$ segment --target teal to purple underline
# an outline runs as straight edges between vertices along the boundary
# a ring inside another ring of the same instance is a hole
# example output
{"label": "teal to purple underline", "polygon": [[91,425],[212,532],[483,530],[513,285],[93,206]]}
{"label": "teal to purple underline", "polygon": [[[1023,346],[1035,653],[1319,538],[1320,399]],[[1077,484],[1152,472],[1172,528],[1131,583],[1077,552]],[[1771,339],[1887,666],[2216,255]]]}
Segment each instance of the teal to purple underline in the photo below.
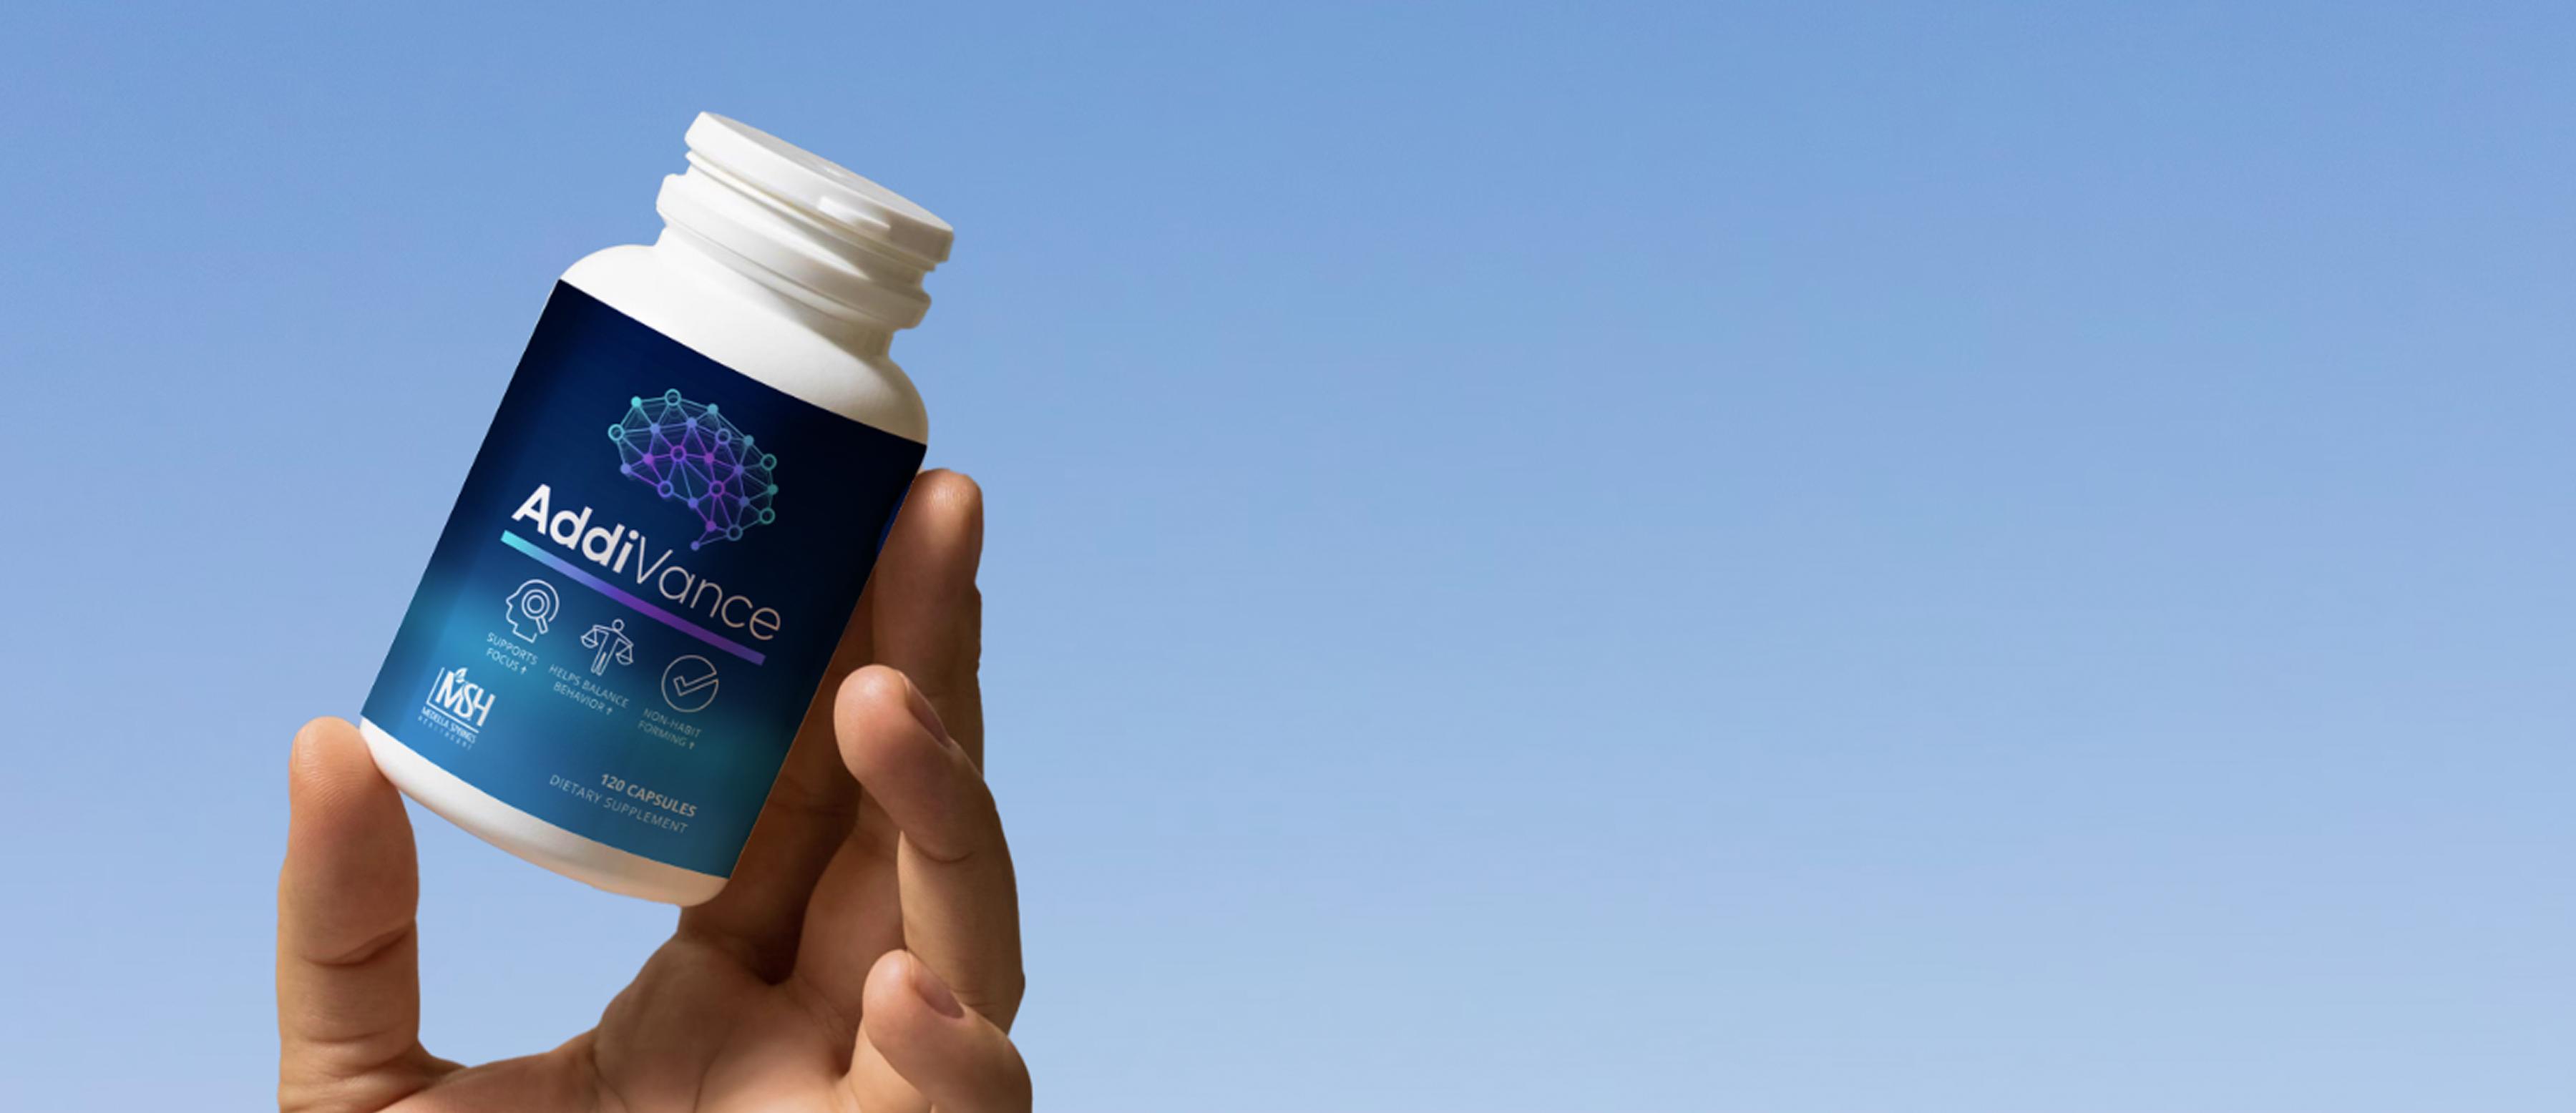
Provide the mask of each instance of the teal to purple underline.
{"label": "teal to purple underline", "polygon": [[764,655],[699,627],[578,568],[506,529],[500,536],[505,544],[551,568],[645,615],[714,647],[722,649],[754,664],[764,663]]}

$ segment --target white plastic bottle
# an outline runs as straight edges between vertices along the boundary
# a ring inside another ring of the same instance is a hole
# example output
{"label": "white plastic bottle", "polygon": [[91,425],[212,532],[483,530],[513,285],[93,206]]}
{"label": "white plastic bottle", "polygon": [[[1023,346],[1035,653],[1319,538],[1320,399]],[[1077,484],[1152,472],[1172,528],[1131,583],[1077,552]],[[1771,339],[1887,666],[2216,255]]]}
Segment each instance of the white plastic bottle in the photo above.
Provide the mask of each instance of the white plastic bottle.
{"label": "white plastic bottle", "polygon": [[929,304],[919,281],[947,255],[953,234],[946,222],[874,183],[753,128],[704,114],[687,131],[689,169],[666,179],[657,206],[667,227],[653,245],[609,247],[563,274],[506,394],[364,710],[361,728],[381,769],[407,794],[443,817],[522,858],[613,892],[682,905],[704,902],[724,886],[923,454],[928,424],[918,392],[886,353],[892,332],[917,324]]}

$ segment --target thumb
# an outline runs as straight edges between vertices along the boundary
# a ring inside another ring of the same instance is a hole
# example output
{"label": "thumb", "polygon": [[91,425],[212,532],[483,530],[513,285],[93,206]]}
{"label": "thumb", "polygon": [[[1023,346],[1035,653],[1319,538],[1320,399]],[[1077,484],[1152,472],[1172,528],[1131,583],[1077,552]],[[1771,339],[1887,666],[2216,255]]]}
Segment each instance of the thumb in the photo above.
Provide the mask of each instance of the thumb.
{"label": "thumb", "polygon": [[442,1067],[418,1045],[419,993],[415,925],[418,879],[412,832],[398,793],[377,769],[358,731],[344,720],[324,717],[307,724],[296,736],[290,761],[290,815],[287,850],[279,887],[277,1002],[281,1048],[280,1105],[286,1109],[378,1109],[425,1085]]}

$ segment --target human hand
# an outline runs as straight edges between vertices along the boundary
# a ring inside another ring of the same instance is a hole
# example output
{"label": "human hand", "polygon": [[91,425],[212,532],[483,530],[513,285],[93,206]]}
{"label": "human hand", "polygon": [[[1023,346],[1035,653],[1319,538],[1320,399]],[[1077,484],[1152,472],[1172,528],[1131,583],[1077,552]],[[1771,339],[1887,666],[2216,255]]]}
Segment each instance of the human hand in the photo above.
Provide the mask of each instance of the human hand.
{"label": "human hand", "polygon": [[1024,992],[1014,878],[996,808],[981,776],[980,597],[974,582],[982,538],[981,494],[968,478],[933,471],[918,478],[729,884],[713,901],[681,911],[675,933],[606,1007],[597,1027],[547,1052],[467,1068],[432,1056],[419,1041],[417,865],[405,807],[349,722],[321,718],[298,733],[291,762],[289,842],[280,884],[277,986],[281,1047],[280,1108],[292,1111],[778,1111],[1010,1113],[1031,1107],[1027,1070],[1006,1034]]}

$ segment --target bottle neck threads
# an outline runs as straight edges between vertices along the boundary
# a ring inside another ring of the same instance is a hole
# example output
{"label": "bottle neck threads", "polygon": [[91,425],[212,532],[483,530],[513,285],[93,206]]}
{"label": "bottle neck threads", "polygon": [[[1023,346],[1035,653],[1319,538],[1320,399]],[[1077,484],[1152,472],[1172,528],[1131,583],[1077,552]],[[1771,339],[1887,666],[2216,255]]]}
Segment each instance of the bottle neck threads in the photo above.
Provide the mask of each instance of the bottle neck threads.
{"label": "bottle neck threads", "polygon": [[702,113],[687,132],[689,169],[666,178],[656,206],[666,225],[665,244],[672,242],[811,312],[866,332],[885,333],[918,325],[931,301],[920,285],[924,276],[946,258],[954,234],[944,221],[872,181],[757,130],[723,117]]}

